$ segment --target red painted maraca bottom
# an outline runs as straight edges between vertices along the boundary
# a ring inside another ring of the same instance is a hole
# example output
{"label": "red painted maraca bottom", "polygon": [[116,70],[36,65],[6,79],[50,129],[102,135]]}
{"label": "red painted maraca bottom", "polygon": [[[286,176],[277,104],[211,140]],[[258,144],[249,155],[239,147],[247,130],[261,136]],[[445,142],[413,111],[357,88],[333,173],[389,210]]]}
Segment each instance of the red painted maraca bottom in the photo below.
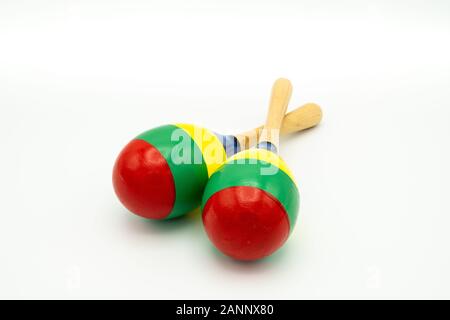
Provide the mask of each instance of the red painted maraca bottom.
{"label": "red painted maraca bottom", "polygon": [[290,228],[288,217],[281,203],[270,194],[258,188],[247,186],[236,186],[224,189],[214,194],[207,202],[203,210],[203,223],[209,238],[220,251],[233,258],[240,260],[256,260],[269,255],[281,247],[288,237]]}
{"label": "red painted maraca bottom", "polygon": [[122,150],[117,159],[113,171],[113,183],[115,191],[119,199],[126,208],[137,215],[147,218],[156,219],[162,219],[169,215],[173,207],[175,200],[175,186],[172,174],[169,166],[166,160],[156,148],[150,144],[142,140],[133,140]]}

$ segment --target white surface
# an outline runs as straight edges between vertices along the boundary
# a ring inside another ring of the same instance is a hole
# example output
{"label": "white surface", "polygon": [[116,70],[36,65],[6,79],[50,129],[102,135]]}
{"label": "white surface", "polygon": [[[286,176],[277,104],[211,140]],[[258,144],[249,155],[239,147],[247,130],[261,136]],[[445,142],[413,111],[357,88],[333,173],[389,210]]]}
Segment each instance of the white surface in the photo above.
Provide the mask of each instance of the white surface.
{"label": "white surface", "polygon": [[[446,1],[222,1],[220,5],[210,1],[0,1],[0,298],[450,298],[450,207],[449,203],[450,155],[450,4]],[[289,77],[294,86],[291,108],[310,100],[321,104],[325,115],[320,127],[284,141],[281,152],[299,180],[302,199],[299,222],[287,245],[273,257],[255,264],[236,263],[214,252],[197,217],[161,223],[147,222],[128,213],[114,197],[110,175],[116,155],[127,141],[142,131],[164,123],[189,122],[230,134],[262,123],[273,81],[280,76]]]}

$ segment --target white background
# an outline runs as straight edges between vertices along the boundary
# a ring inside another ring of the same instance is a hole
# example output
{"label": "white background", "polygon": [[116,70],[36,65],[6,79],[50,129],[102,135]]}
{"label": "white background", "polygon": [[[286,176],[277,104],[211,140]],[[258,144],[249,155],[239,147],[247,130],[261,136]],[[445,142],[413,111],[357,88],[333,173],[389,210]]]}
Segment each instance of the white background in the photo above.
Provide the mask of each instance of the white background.
{"label": "white background", "polygon": [[[0,1],[0,298],[361,298],[450,298],[450,152],[450,3],[446,1],[149,1]],[[257,263],[237,263],[214,251],[204,232],[198,214],[170,222],[149,222],[128,213],[116,199],[112,189],[111,172],[116,155],[129,140],[142,131],[162,124],[180,122],[195,123],[223,133],[235,133],[259,125],[264,119],[272,81],[281,76],[289,78],[294,86],[291,109],[311,100],[321,105],[325,114],[320,127],[284,140],[281,153],[298,179],[302,200],[298,224],[286,246],[272,257]]]}

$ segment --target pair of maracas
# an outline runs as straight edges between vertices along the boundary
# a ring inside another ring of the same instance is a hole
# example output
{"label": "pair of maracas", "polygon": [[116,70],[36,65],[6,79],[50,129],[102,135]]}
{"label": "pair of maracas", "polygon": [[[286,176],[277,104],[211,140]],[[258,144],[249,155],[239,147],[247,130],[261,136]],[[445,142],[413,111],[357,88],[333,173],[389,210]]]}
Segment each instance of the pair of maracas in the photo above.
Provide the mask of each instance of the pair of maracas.
{"label": "pair of maracas", "polygon": [[[292,174],[283,160],[277,155],[278,145],[278,133],[286,134],[303,130],[315,126],[320,122],[322,115],[320,107],[312,103],[307,104],[285,115],[292,90],[291,83],[285,79],[278,79],[273,85],[267,118],[264,126],[235,136],[217,134],[203,128],[188,124],[166,125],[144,132],[128,143],[117,158],[113,171],[113,185],[118,198],[127,209],[140,216],[150,219],[170,219],[186,214],[201,205],[203,223],[209,238],[217,248],[225,254],[239,260],[256,260],[271,254],[283,245],[292,230],[296,220],[299,204],[299,193]],[[248,149],[256,143],[256,148]]]}

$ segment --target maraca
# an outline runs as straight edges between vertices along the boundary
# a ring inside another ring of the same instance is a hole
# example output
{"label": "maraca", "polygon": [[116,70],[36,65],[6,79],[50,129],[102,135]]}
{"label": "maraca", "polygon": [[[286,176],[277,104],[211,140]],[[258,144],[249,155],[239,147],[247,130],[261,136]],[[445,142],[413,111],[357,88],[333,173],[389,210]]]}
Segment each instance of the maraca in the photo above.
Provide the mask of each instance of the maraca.
{"label": "maraca", "polygon": [[[206,129],[192,125],[184,124],[177,124],[158,127],[142,133],[126,145],[117,158],[113,171],[113,186],[120,201],[128,210],[142,217],[153,219],[168,219],[180,216],[187,213],[200,206],[204,189],[209,178],[227,157],[251,146],[260,132],[261,127],[235,136],[229,135],[220,135]],[[287,114],[283,122],[282,133],[289,133],[309,128],[317,124],[321,118],[321,110],[316,104],[307,104]],[[190,150],[189,154],[180,156],[178,152]],[[180,148],[181,144],[187,148]]]}
{"label": "maraca", "polygon": [[208,237],[219,250],[230,257],[240,260],[255,260],[270,255],[283,245],[295,224],[299,205],[299,193],[292,174],[285,162],[276,154],[278,149],[276,135],[282,124],[282,115],[285,113],[292,89],[289,81],[285,79],[279,79],[274,84],[271,97],[268,116],[258,144],[257,148],[240,152],[228,159],[210,178],[205,189],[202,201],[202,220]]}

